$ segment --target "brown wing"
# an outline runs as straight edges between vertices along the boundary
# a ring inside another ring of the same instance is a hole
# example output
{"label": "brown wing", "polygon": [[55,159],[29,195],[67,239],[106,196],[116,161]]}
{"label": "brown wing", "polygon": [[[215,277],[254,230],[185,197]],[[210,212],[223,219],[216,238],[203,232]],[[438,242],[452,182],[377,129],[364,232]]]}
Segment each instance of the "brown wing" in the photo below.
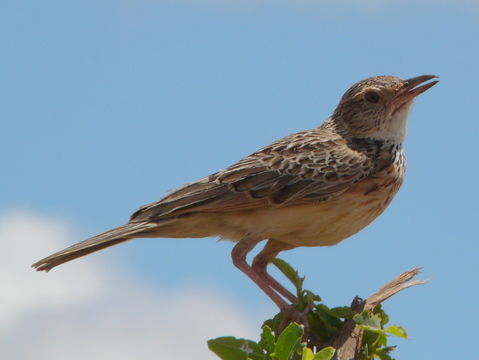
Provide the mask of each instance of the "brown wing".
{"label": "brown wing", "polygon": [[323,201],[345,191],[354,183],[370,175],[374,168],[373,161],[368,154],[351,149],[343,138],[330,132],[326,126],[316,129],[302,132],[288,136],[254,153],[226,169],[177,190],[157,202],[143,206],[131,216],[130,221],[154,221],[191,212],[211,212],[244,210],[270,206],[281,206],[303,202]]}

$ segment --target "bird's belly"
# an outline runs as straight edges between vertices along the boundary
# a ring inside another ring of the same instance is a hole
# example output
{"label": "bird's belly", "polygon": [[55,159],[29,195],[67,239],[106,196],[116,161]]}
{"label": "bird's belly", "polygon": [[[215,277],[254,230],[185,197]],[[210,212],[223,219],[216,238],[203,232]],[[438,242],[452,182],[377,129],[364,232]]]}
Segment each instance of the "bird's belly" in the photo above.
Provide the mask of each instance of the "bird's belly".
{"label": "bird's belly", "polygon": [[[362,199],[352,197],[350,198],[343,198],[339,201],[308,206],[308,208],[301,208],[297,210],[295,215],[291,214],[289,220],[285,219],[278,222],[279,226],[268,236],[289,244],[297,246],[328,246],[336,244],[341,241],[360,231],[377,217],[384,209],[380,201],[376,198]],[[290,226],[283,226],[289,222]],[[294,224],[290,221],[294,220]]]}
{"label": "bird's belly", "polygon": [[237,242],[248,231],[256,234],[263,239],[275,239],[294,246],[328,246],[333,245],[358,232],[366,226],[384,211],[401,184],[397,184],[365,193],[363,188],[358,189],[342,194],[337,198],[319,203],[311,203],[294,206],[256,210],[252,212],[236,213],[232,216],[225,214],[221,216],[224,230],[230,229],[218,235]]}

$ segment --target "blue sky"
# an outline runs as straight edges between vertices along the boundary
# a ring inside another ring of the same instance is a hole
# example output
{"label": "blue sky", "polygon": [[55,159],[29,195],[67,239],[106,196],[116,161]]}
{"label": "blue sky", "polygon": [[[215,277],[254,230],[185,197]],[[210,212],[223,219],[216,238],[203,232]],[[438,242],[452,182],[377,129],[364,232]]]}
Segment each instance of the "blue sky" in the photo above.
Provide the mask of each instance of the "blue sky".
{"label": "blue sky", "polygon": [[[343,92],[355,82],[369,76],[388,74],[405,78],[425,74],[440,75],[440,83],[418,99],[411,113],[406,147],[408,162],[406,182],[388,210],[368,228],[333,248],[296,249],[281,256],[307,276],[306,285],[321,294],[328,305],[348,304],[355,295],[367,296],[402,271],[423,265],[423,278],[433,279],[428,285],[408,290],[384,304],[394,322],[407,327],[413,340],[399,342],[398,358],[470,358],[469,347],[456,345],[475,342],[478,316],[477,262],[478,244],[474,224],[478,222],[477,95],[479,52],[479,3],[464,1],[392,1],[388,2],[318,1],[241,2],[236,0],[172,1],[3,1],[0,6],[0,84],[2,130],[0,144],[3,233],[17,235],[0,239],[9,258],[17,259],[7,249],[36,249],[11,269],[16,272],[60,247],[124,223],[139,205],[157,200],[169,190],[223,168],[276,139],[290,133],[317,126],[331,114]],[[276,311],[267,298],[230,263],[231,244],[209,239],[150,239],[130,242],[53,271],[47,276],[86,267],[90,260],[115,279],[122,273],[133,283],[142,282],[149,292],[160,291],[163,300],[177,296],[185,289],[209,289],[253,325]],[[70,231],[60,242],[36,242],[35,229],[59,223]],[[32,300],[48,279],[44,274],[28,275]],[[240,332],[249,326],[231,326],[209,335],[255,336]],[[37,319],[48,310],[18,310],[20,319]],[[4,334],[20,334],[18,321],[3,327]],[[19,350],[10,344],[5,353],[14,359]],[[29,236],[18,236],[23,225],[32,229]],[[140,299],[131,299],[130,307],[142,307]],[[207,316],[210,306],[196,310]],[[13,237],[17,247],[8,247]],[[111,291],[121,294],[122,286]],[[67,302],[73,311],[81,310]],[[205,347],[200,336],[198,346]],[[205,359],[215,358],[206,352]]]}

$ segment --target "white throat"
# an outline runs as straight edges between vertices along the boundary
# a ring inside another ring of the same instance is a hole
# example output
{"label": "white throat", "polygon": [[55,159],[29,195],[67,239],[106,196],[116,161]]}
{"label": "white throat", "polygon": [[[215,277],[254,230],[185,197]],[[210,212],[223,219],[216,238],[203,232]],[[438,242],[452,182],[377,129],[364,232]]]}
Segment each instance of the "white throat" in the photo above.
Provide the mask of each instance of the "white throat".
{"label": "white throat", "polygon": [[412,103],[404,104],[401,108],[394,112],[391,119],[388,123],[382,125],[381,129],[376,134],[377,138],[384,140],[391,140],[395,142],[402,143],[406,135],[407,129],[408,116],[410,108]]}

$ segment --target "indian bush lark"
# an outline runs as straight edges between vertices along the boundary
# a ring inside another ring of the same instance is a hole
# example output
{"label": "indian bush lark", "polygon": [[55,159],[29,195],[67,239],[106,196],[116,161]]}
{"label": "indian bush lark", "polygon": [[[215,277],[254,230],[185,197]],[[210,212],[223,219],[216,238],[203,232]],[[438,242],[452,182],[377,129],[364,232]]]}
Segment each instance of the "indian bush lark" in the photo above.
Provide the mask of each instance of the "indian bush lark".
{"label": "indian bush lark", "polygon": [[[408,113],[415,97],[432,87],[437,81],[427,82],[437,76],[425,75],[405,80],[392,76],[372,77],[356,83],[344,94],[332,116],[319,127],[287,136],[265,147],[223,170],[178,189],[156,202],[143,206],[132,215],[128,223],[78,243],[43,259],[34,264],[34,269],[47,271],[60,264],[122,242],[138,237],[197,238],[218,236],[236,243],[232,251],[232,262],[265,292],[284,314],[289,314],[292,308],[288,302],[295,303],[297,298],[266,272],[267,265],[279,252],[302,246],[327,246],[336,244],[361,230],[384,211],[402,184],[405,171],[405,163],[402,145],[405,136]],[[246,260],[247,255],[261,240],[268,241],[249,266]]]}

